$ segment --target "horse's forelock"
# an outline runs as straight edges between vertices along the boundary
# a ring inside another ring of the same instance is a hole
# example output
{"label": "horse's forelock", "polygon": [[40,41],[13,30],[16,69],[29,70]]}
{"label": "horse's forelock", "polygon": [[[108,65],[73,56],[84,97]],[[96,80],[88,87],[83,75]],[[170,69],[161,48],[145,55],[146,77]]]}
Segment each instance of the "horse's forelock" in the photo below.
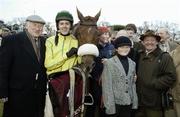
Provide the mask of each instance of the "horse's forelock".
{"label": "horse's forelock", "polygon": [[80,21],[75,27],[73,33],[74,31],[74,34],[79,41],[80,46],[81,45],[85,43],[90,43],[97,44],[98,41],[97,41],[99,34],[99,32],[97,26],[97,21],[100,15],[100,11],[95,17],[90,16],[86,16],[84,17],[82,13],[77,9],[78,15],[78,19],[79,17]]}
{"label": "horse's forelock", "polygon": [[84,18],[84,22],[91,22],[95,24],[97,23],[96,18],[95,17],[87,16],[85,17]]}

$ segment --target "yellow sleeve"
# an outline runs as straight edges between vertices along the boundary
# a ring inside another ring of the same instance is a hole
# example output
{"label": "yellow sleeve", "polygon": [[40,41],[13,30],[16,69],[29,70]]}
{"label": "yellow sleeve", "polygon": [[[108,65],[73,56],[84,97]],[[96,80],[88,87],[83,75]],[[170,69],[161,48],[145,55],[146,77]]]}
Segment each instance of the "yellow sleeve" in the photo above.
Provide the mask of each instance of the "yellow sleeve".
{"label": "yellow sleeve", "polygon": [[58,48],[53,47],[55,46],[54,43],[47,39],[45,46],[46,46],[45,61],[45,66],[48,70],[52,70],[57,68],[63,65],[64,62],[66,61],[67,57],[66,55],[62,56],[61,55],[60,51],[59,53],[55,53],[54,55],[53,51],[54,51]]}

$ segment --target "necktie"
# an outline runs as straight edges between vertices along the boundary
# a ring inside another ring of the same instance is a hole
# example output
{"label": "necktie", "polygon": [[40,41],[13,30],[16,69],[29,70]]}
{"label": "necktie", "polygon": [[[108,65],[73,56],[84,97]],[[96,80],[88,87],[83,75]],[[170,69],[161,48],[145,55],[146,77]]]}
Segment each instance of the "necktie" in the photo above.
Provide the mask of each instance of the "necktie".
{"label": "necktie", "polygon": [[39,40],[37,39],[35,39],[36,50],[36,54],[39,61],[40,58],[40,49]]}

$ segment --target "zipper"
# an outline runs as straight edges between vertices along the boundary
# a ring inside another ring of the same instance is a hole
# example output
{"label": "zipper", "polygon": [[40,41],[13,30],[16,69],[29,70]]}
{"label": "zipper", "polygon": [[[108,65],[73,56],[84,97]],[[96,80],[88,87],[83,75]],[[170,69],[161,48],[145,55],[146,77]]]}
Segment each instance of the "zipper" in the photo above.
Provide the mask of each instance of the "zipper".
{"label": "zipper", "polygon": [[63,36],[64,38],[62,48],[62,56],[63,58],[64,46],[64,45],[66,38],[67,37]]}

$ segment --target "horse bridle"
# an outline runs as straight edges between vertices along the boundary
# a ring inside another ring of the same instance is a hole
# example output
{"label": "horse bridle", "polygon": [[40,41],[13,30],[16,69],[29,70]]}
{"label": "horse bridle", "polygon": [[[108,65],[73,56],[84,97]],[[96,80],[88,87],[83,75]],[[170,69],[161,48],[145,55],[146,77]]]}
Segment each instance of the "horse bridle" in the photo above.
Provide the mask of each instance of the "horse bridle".
{"label": "horse bridle", "polygon": [[89,23],[85,22],[87,23],[80,22],[79,25],[84,26],[97,26],[97,24],[95,23]]}

